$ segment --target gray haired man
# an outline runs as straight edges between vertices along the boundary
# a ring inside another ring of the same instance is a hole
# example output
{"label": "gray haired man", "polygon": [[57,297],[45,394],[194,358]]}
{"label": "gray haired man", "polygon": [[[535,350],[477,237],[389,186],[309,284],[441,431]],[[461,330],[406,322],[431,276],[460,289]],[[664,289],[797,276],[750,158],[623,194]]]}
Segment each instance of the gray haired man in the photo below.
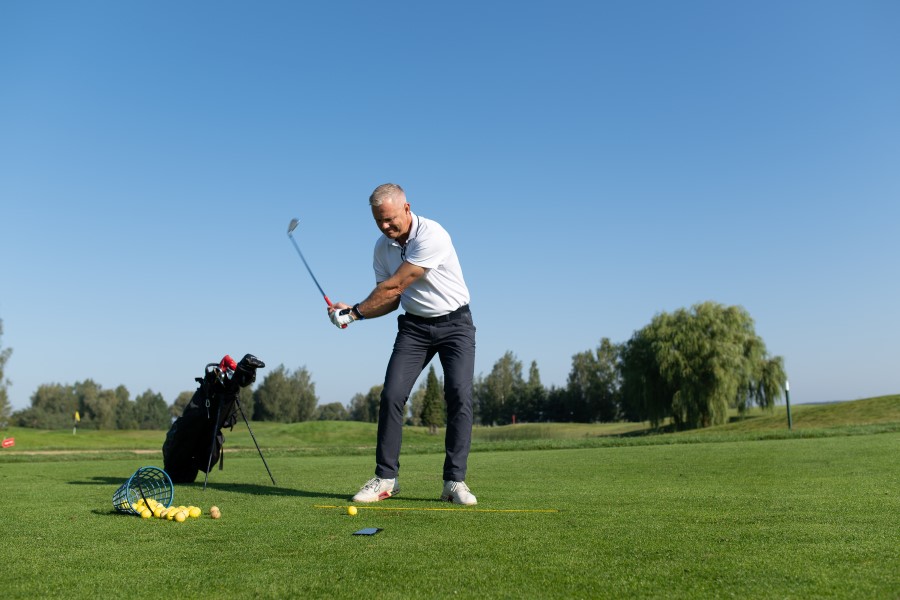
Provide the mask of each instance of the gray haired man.
{"label": "gray haired man", "polygon": [[451,237],[439,223],[412,213],[404,191],[399,185],[388,183],[375,188],[369,200],[375,222],[382,234],[375,245],[373,264],[377,285],[364,300],[352,306],[339,302],[328,308],[330,319],[340,329],[356,321],[385,315],[402,306],[406,313],[398,317],[398,329],[381,396],[378,425],[375,474],[353,498],[353,502],[376,502],[399,493],[399,457],[406,402],[418,377],[434,356],[438,355],[444,371],[444,389],[447,406],[447,422],[441,500],[472,506],[478,501],[465,483],[473,420],[473,386],[475,351],[475,329],[469,306],[470,296]]}

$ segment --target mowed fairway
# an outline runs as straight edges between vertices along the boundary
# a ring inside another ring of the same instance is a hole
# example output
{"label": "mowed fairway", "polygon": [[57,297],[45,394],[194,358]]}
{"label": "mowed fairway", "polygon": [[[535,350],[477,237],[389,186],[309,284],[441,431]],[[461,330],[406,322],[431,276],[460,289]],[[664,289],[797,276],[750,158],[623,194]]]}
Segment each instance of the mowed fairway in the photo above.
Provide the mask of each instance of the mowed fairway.
{"label": "mowed fairway", "polygon": [[[900,594],[900,432],[855,436],[568,449],[472,452],[469,482],[480,501],[475,510],[439,503],[441,454],[402,455],[401,495],[360,511],[354,518],[346,514],[347,499],[372,472],[372,456],[298,456],[280,452],[268,458],[279,486],[271,486],[259,456],[248,452],[226,457],[224,471],[213,470],[207,491],[199,484],[175,486],[175,504],[195,504],[204,508],[204,517],[180,523],[113,514],[110,498],[119,486],[141,465],[161,465],[161,456],[54,458],[0,462],[0,588],[6,598],[122,598],[126,597],[325,598],[636,598],[897,598]],[[384,529],[372,538],[350,535],[365,526]],[[215,503],[224,515],[216,522],[205,513]]]}

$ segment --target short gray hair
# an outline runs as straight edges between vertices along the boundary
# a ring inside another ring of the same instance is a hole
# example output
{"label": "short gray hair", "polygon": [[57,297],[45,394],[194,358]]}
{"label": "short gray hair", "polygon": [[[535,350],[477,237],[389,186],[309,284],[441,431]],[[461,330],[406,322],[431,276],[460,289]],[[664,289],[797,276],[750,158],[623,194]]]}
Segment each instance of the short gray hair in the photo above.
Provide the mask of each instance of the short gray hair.
{"label": "short gray hair", "polygon": [[370,206],[375,207],[381,206],[384,201],[394,199],[403,199],[405,202],[405,193],[400,185],[392,183],[387,183],[378,186],[373,192],[369,199]]}

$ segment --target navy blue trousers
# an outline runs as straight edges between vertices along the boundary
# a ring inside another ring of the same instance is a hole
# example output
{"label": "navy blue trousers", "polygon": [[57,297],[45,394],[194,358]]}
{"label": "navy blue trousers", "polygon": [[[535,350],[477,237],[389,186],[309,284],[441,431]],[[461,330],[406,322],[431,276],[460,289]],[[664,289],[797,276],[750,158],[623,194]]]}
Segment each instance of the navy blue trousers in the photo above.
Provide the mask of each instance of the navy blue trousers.
{"label": "navy blue trousers", "polygon": [[475,352],[475,329],[471,314],[467,308],[456,319],[436,323],[407,314],[398,316],[398,331],[386,373],[379,411],[375,475],[382,478],[395,478],[399,471],[399,458],[406,403],[418,377],[437,353],[444,372],[444,393],[447,406],[447,423],[445,439],[446,453],[442,479],[450,481],[463,481],[466,475],[468,454],[470,449],[473,420],[473,387]]}

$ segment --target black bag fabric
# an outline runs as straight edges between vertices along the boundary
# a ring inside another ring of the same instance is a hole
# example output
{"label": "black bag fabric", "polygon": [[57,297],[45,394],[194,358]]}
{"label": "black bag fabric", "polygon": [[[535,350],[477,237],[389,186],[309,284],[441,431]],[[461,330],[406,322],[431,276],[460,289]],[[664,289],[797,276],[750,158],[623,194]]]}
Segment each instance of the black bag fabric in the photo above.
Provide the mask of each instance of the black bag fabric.
{"label": "black bag fabric", "polygon": [[238,400],[240,389],[254,383],[256,376],[256,369],[264,367],[264,363],[250,353],[237,364],[228,355],[219,363],[209,363],[203,378],[195,378],[199,385],[192,398],[183,411],[182,416],[175,420],[168,432],[162,448],[164,461],[164,469],[174,483],[189,483],[195,481],[200,471],[207,473],[221,459],[224,440],[223,428],[232,428],[237,421]]}

